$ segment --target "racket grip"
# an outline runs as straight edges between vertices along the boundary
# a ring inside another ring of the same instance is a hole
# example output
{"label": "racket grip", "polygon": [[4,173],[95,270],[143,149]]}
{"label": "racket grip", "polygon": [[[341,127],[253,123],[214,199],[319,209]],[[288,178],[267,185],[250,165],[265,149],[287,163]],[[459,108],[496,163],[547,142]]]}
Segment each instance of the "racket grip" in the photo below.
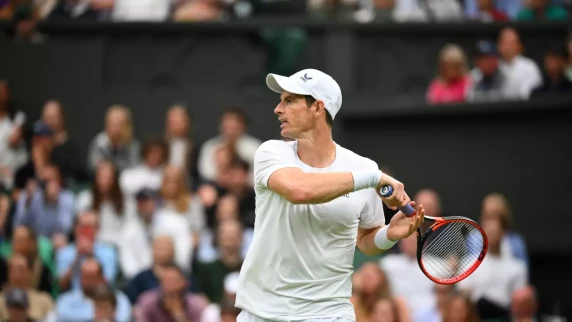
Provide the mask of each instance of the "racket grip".
{"label": "racket grip", "polygon": [[[403,207],[399,207],[398,209],[403,212],[403,213],[409,217],[413,216],[417,213],[415,209],[409,204],[408,204]],[[392,195],[393,193],[393,189],[391,185],[384,185],[380,190],[380,194],[384,197],[388,197]]]}

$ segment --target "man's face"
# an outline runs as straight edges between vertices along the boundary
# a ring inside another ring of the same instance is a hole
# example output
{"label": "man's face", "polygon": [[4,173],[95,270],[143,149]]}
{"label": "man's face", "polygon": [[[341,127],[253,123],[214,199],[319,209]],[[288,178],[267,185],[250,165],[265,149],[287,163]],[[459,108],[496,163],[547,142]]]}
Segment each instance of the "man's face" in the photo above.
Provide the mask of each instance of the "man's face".
{"label": "man's face", "polygon": [[521,46],[520,39],[518,35],[515,30],[509,29],[505,29],[507,30],[503,30],[499,39],[498,47],[500,54],[503,59],[511,59],[516,56],[520,54],[521,50]]}
{"label": "man's face", "polygon": [[499,219],[487,219],[482,223],[482,227],[487,235],[490,247],[493,248],[499,247],[503,234],[502,224]]}
{"label": "man's face", "polygon": [[219,248],[227,252],[237,252],[241,244],[242,235],[241,227],[239,223],[235,222],[225,222],[220,224],[218,230],[218,240]]}
{"label": "man's face", "polygon": [[565,63],[564,59],[558,56],[554,55],[547,55],[545,58],[544,65],[545,63],[545,69],[548,75],[555,77],[556,76],[560,76],[563,72],[565,64]]}
{"label": "man's face", "polygon": [[29,256],[34,246],[30,237],[27,229],[23,227],[18,227],[13,231],[12,242],[13,248],[15,253],[24,255],[25,256]]}
{"label": "man's face", "polygon": [[489,76],[493,74],[497,71],[498,65],[498,59],[496,56],[490,55],[479,55],[475,60],[476,67],[486,76]]}
{"label": "man's face", "polygon": [[281,136],[297,139],[302,137],[303,133],[314,127],[314,108],[309,108],[305,97],[287,92],[283,92],[281,95],[281,101],[277,106],[274,111],[278,116],[278,120],[282,123],[280,127],[281,129]]}
{"label": "man's face", "polygon": [[151,198],[141,198],[137,200],[137,207],[139,215],[145,220],[150,220],[153,215],[155,211],[155,201]]}
{"label": "man's face", "polygon": [[168,263],[172,261],[174,257],[174,247],[173,243],[171,239],[166,237],[157,237],[153,243],[153,259],[156,264],[163,264]]}
{"label": "man's face", "polygon": [[414,199],[417,205],[423,205],[426,212],[426,215],[431,216],[437,217],[441,216],[441,212],[439,196],[435,192],[428,190],[423,190],[416,195]]}
{"label": "man's face", "polygon": [[170,268],[164,271],[163,272],[160,277],[161,281],[161,286],[163,290],[166,295],[174,295],[179,294],[184,290],[186,282],[184,278],[178,270]]}
{"label": "man's face", "polygon": [[61,107],[56,101],[50,101],[45,104],[43,111],[42,120],[52,131],[57,131],[63,128],[63,121],[61,117]]}
{"label": "man's face", "polygon": [[233,113],[228,113],[223,115],[221,119],[220,127],[220,131],[223,136],[227,138],[232,140],[236,139],[241,136],[244,132],[245,126],[241,118],[237,115]]}

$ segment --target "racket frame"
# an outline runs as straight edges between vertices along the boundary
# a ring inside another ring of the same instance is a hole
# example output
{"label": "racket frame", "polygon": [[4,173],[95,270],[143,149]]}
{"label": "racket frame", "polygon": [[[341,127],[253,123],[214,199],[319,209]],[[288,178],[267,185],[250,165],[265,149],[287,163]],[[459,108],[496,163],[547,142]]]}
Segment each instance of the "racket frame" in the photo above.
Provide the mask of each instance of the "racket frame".
{"label": "racket frame", "polygon": [[[463,280],[474,272],[480,265],[484,259],[488,251],[488,238],[482,227],[474,220],[464,217],[459,216],[443,217],[437,217],[425,216],[425,220],[435,221],[422,235],[419,227],[417,230],[417,261],[420,268],[425,275],[431,280],[436,283],[446,285],[454,284]],[[456,277],[448,279],[437,279],[430,275],[425,268],[421,260],[423,247],[424,243],[431,234],[440,227],[447,224],[452,223],[453,222],[463,222],[468,223],[480,231],[483,237],[483,247],[474,264],[462,274]]]}

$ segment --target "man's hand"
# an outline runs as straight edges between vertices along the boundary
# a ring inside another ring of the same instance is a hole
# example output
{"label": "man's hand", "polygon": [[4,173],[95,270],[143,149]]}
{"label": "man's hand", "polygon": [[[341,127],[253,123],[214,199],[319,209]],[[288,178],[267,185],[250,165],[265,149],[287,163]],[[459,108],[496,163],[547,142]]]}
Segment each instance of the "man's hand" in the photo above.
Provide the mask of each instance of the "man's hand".
{"label": "man's hand", "polygon": [[[391,219],[389,227],[387,231],[387,237],[389,240],[396,241],[409,237],[413,233],[414,233],[424,220],[425,211],[422,205],[419,205],[416,216],[411,217],[407,217],[404,213],[400,211],[395,214]],[[410,202],[411,206],[415,207],[415,202]]]}
{"label": "man's hand", "polygon": [[[411,201],[409,197],[405,192],[403,183],[400,182],[388,175],[383,173],[380,181],[376,189],[376,193],[379,195],[382,200],[390,209],[395,210],[399,207],[402,207],[406,205]],[[387,198],[382,196],[380,192],[381,188],[386,185],[390,185],[393,189],[393,194]]]}

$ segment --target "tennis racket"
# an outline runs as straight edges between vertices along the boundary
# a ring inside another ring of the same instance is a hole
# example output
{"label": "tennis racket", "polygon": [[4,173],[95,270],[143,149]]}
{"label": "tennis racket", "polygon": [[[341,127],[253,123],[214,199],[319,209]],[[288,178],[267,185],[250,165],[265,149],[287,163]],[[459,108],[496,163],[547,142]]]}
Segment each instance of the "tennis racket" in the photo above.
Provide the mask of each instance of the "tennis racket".
{"label": "tennis racket", "polygon": [[[464,217],[435,217],[425,216],[425,220],[429,220],[435,222],[422,234],[418,227],[417,232],[417,259],[420,269],[430,280],[440,284],[454,284],[464,279],[474,272],[482,262],[488,250],[488,239],[482,227],[472,220]],[[398,209],[411,218],[418,212],[409,204]],[[380,193],[384,198],[392,195],[393,189],[389,184],[380,188]]]}

